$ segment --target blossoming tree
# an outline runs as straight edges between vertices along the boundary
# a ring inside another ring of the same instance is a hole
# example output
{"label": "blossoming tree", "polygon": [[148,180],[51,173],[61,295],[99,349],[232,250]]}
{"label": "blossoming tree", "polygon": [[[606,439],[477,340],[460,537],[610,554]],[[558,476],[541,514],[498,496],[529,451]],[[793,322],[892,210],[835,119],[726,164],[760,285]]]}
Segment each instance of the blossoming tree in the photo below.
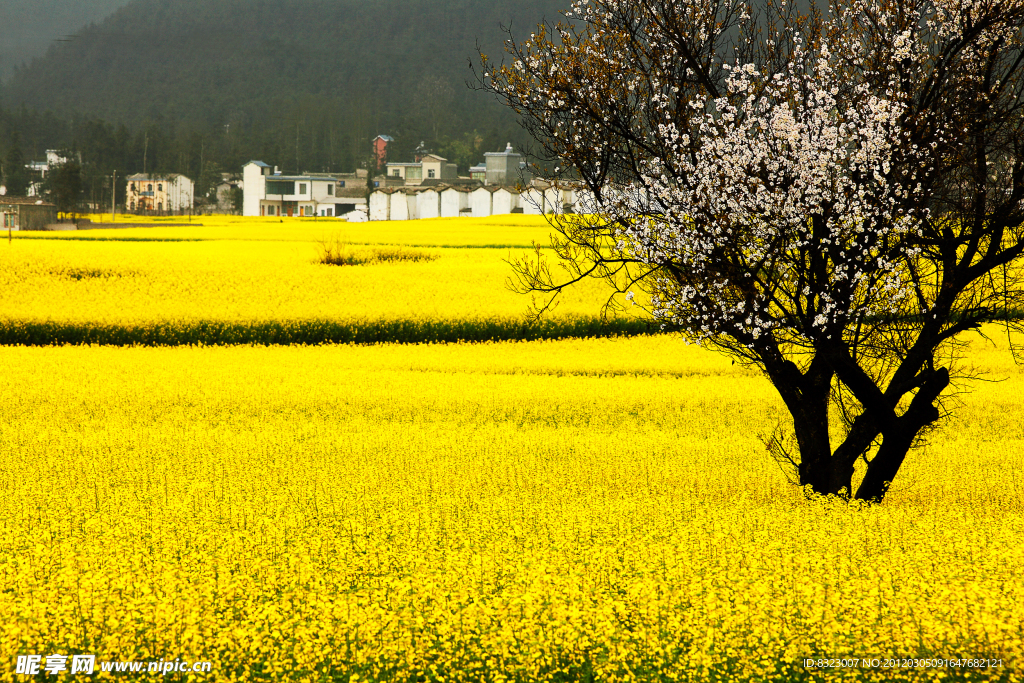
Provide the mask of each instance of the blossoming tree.
{"label": "blossoming tree", "polygon": [[483,58],[483,86],[514,108],[562,179],[576,187],[581,210],[552,220],[558,232],[553,245],[564,269],[553,269],[540,252],[515,263],[520,288],[553,295],[582,277],[603,277],[669,328],[758,368],[773,382],[792,416],[792,425],[765,438],[769,450],[800,484],[820,493],[880,502],[914,444],[943,414],[943,399],[965,374],[956,361],[962,333],[993,321],[1014,329],[1021,319],[1022,281],[1018,260],[1024,250],[1024,0],[838,0],[806,11],[780,0],[756,8],[736,0],[577,0],[558,26],[542,26],[524,42],[508,41],[509,57],[498,65]]}

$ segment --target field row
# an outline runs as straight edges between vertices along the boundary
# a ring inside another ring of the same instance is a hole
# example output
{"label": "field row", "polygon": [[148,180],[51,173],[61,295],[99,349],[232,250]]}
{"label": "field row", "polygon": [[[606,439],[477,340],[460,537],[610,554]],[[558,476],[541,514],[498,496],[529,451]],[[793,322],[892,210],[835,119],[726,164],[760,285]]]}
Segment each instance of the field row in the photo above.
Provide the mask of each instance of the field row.
{"label": "field row", "polygon": [[[457,218],[351,223],[335,219],[246,217],[225,215],[157,218],[120,215],[116,220],[148,226],[138,227],[55,232],[31,232],[15,233],[14,239],[74,241],[240,241],[305,242],[340,239],[355,245],[407,245],[429,247],[530,248],[535,241],[546,246],[551,229],[545,217],[519,214],[481,218]],[[110,214],[90,216],[97,223],[110,223]]]}

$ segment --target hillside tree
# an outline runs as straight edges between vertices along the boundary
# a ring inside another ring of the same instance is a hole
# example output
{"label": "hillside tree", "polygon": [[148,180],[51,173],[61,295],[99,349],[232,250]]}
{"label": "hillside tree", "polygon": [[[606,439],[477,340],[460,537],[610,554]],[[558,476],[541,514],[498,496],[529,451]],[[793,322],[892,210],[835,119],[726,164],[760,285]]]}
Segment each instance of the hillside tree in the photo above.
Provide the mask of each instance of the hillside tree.
{"label": "hillside tree", "polygon": [[4,159],[3,168],[3,181],[8,195],[15,196],[25,196],[29,190],[30,178],[24,155],[21,149],[19,134],[14,133],[11,137]]}
{"label": "hillside tree", "polygon": [[540,251],[516,262],[517,287],[553,296],[582,277],[601,277],[667,327],[760,370],[776,387],[792,419],[764,439],[769,451],[805,491],[881,502],[907,456],[947,411],[947,399],[967,373],[958,361],[965,333],[993,321],[1019,331],[1024,293],[1019,260],[1024,248],[1024,49],[1024,0],[839,0],[806,9],[778,0],[756,8],[739,0],[578,0],[558,26],[543,25],[523,43],[509,36],[507,58],[499,65],[482,58],[482,85],[514,109],[561,175],[581,195],[581,214],[555,218],[554,249],[564,269],[553,268]]}
{"label": "hillside tree", "polygon": [[81,164],[69,153],[65,161],[50,168],[44,182],[44,190],[55,205],[59,217],[73,219],[78,210],[83,185]]}

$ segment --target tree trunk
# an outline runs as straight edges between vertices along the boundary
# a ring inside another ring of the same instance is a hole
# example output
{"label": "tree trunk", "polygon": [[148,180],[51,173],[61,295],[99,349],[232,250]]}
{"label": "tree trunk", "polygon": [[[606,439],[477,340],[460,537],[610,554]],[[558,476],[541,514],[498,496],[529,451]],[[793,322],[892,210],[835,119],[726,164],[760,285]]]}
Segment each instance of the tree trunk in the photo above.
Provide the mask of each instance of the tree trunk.
{"label": "tree trunk", "polygon": [[883,441],[878,451],[869,464],[865,476],[858,489],[855,499],[873,502],[881,502],[900,468],[916,437],[925,427],[934,422],[940,417],[940,413],[933,403],[949,384],[949,371],[945,368],[938,368],[922,384],[906,412],[895,420],[895,425],[883,431]]}
{"label": "tree trunk", "polygon": [[798,414],[794,414],[794,428],[800,451],[800,463],[798,467],[799,483],[803,486],[809,485],[815,493],[826,495],[838,495],[849,498],[851,491],[853,468],[833,455],[829,435],[827,394],[813,405],[806,405],[811,402],[806,400]]}

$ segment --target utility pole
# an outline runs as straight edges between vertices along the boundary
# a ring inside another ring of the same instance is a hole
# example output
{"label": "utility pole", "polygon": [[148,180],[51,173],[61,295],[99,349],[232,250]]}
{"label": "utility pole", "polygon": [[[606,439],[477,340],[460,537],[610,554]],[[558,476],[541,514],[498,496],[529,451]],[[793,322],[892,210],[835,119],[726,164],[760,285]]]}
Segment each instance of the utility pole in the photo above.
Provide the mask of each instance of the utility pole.
{"label": "utility pole", "polygon": [[114,169],[112,177],[112,224],[116,219],[116,169]]}

